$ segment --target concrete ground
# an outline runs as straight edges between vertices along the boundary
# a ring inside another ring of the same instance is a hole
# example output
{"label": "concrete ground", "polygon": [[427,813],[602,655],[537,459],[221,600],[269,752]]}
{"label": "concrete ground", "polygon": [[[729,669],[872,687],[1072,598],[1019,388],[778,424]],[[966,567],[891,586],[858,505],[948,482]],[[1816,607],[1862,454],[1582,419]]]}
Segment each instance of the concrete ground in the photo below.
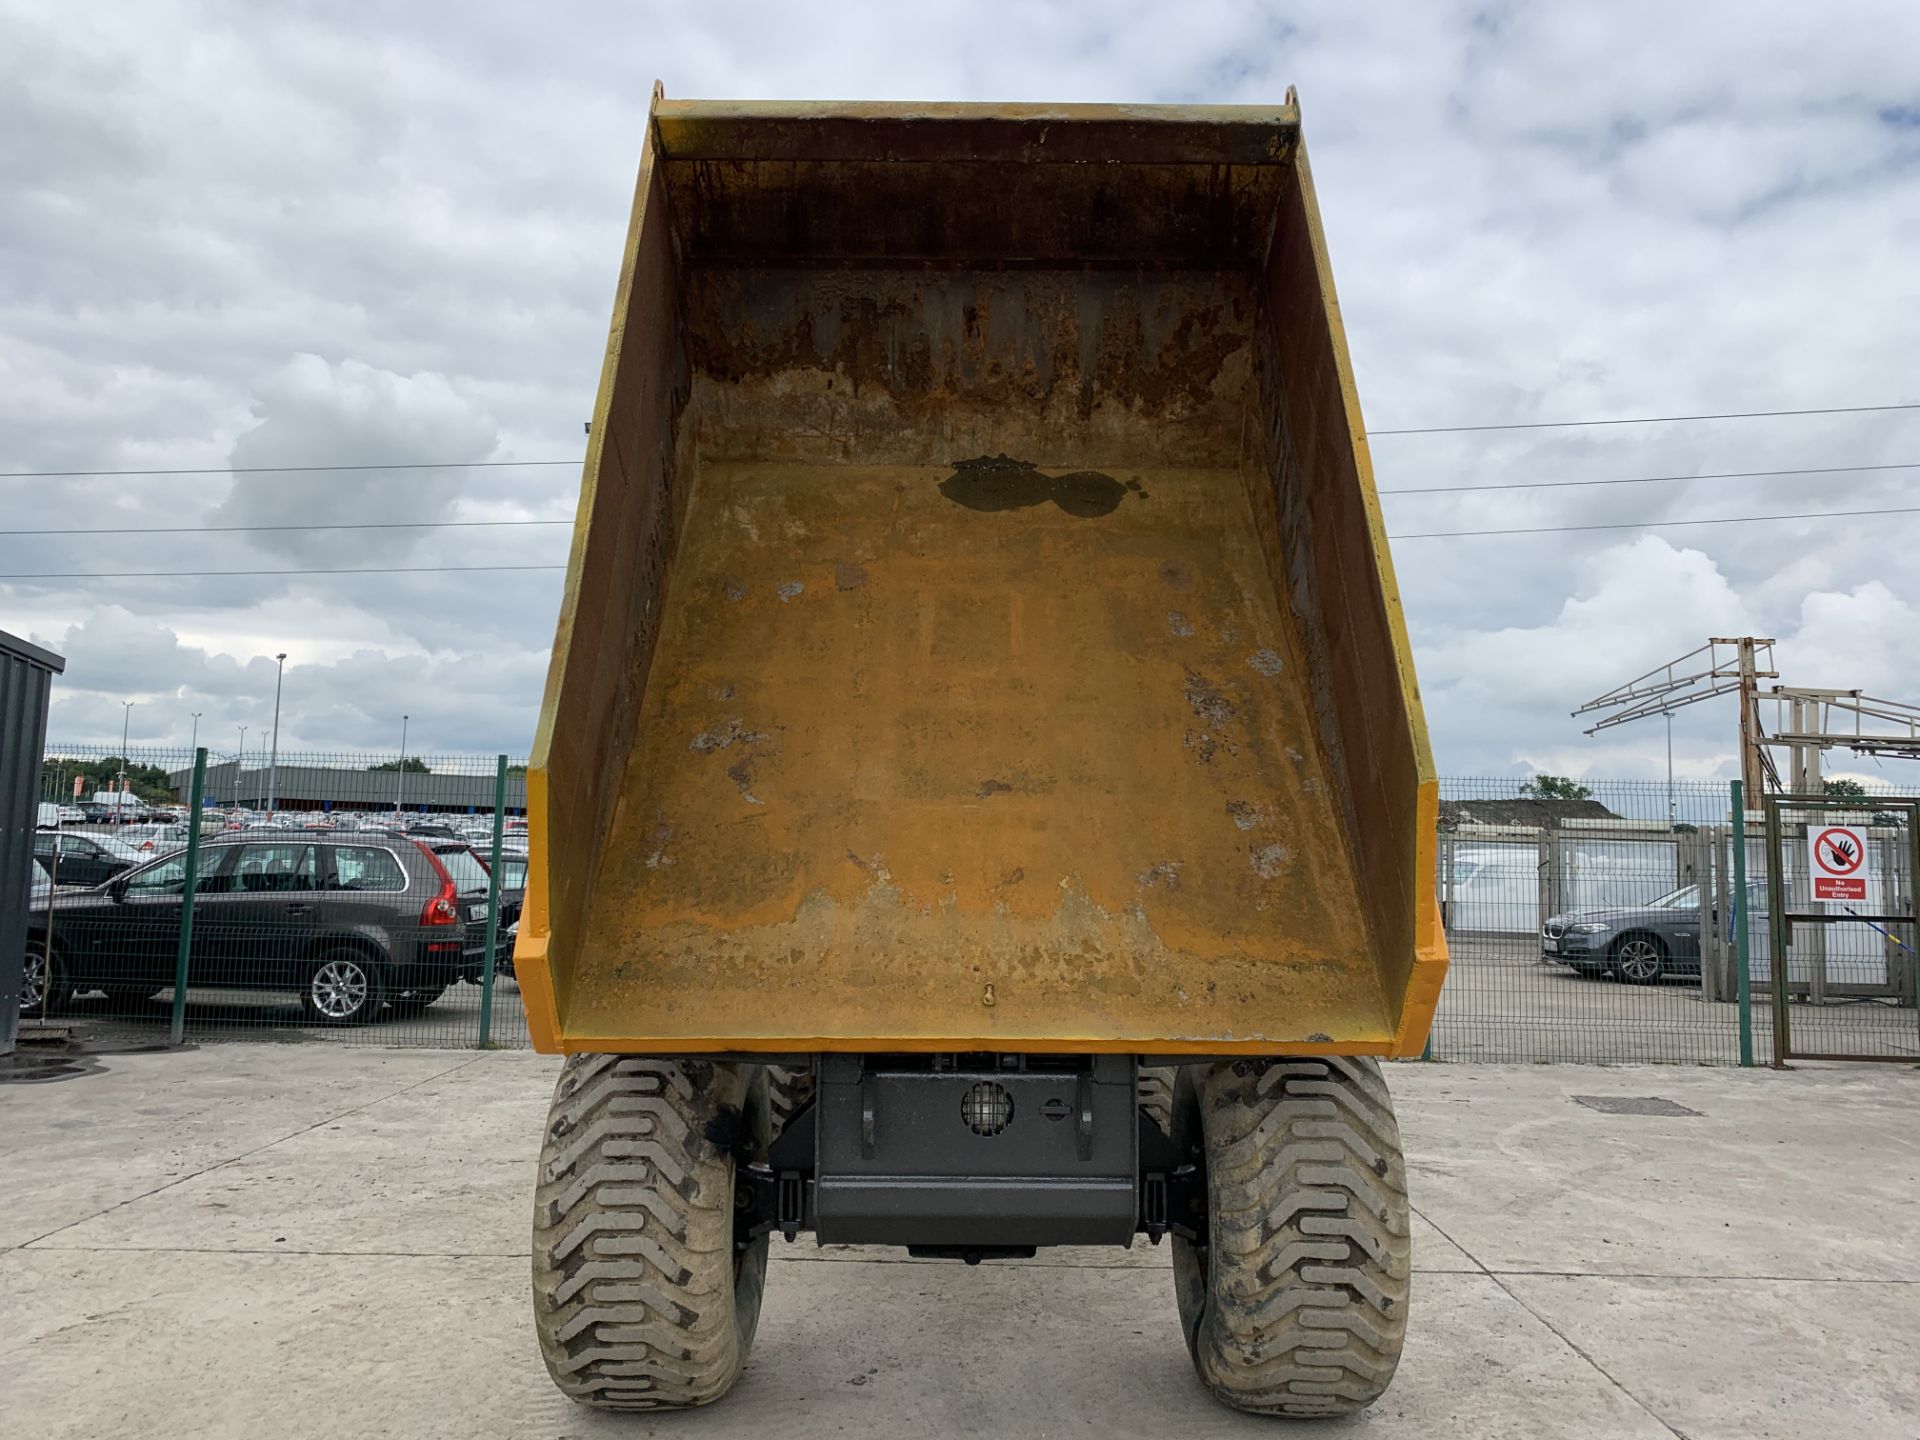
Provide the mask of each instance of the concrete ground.
{"label": "concrete ground", "polygon": [[[526,1250],[533,1162],[556,1061],[528,1054],[366,1050],[326,1045],[227,1045],[180,1053],[107,1056],[65,1079],[0,1087],[0,1430],[39,1437],[187,1434],[198,1436],[818,1436],[1284,1435],[1518,1437],[1909,1437],[1920,1435],[1918,1073],[1887,1067],[1790,1071],[1409,1065],[1394,1067],[1416,1209],[1416,1287],[1410,1339],[1396,1384],[1364,1420],[1332,1426],[1262,1421],[1216,1407],[1192,1380],[1176,1324],[1165,1250],[1056,1252],[1036,1263],[970,1269],[882,1252],[776,1245],[759,1339],[742,1385],[713,1409],[682,1417],[602,1416],[576,1408],[549,1386],[530,1331]],[[1698,1114],[1608,1114],[1576,1103],[1574,1096],[1661,1097]]]}

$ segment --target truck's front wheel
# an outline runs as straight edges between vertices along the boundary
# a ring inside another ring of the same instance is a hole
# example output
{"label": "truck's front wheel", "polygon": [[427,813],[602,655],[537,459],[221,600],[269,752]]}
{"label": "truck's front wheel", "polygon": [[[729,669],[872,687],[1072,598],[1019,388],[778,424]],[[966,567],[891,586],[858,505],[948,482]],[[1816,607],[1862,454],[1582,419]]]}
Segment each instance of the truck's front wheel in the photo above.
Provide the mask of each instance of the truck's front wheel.
{"label": "truck's front wheel", "polygon": [[1339,1416],[1359,1410],[1383,1394],[1398,1362],[1405,1331],[1410,1278],[1409,1212],[1399,1137],[1386,1085],[1374,1060],[1329,1057],[1183,1068],[1174,1105],[1175,1138],[1185,1146],[1198,1142],[1207,1170],[1208,1232],[1203,1245],[1175,1237],[1173,1259],[1181,1318],[1196,1370],[1218,1400],[1241,1410],[1299,1416]]}
{"label": "truck's front wheel", "polygon": [[757,1322],[768,1254],[764,1235],[742,1250],[734,1246],[735,1158],[763,1155],[770,1137],[765,1071],[759,1066],[582,1054],[565,1062],[550,1110],[537,1183],[533,1241],[533,1308],[543,1356],[556,1385],[577,1402],[607,1409],[675,1409],[707,1404],[725,1394],[740,1374]]}

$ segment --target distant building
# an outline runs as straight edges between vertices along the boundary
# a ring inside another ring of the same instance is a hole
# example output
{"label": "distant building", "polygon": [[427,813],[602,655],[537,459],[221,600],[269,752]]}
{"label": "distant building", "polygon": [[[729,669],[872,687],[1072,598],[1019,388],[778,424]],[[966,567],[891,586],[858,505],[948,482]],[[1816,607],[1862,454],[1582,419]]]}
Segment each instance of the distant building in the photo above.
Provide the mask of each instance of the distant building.
{"label": "distant building", "polygon": [[1595,799],[1539,799],[1517,798],[1440,802],[1440,830],[1452,830],[1464,825],[1479,825],[1544,829],[1558,827],[1571,820],[1615,820],[1623,818]]}
{"label": "distant building", "polygon": [[[495,777],[490,769],[482,773],[406,772],[285,764],[270,768],[227,762],[207,766],[204,799],[221,807],[236,805],[256,810],[267,808],[270,780],[276,808],[282,811],[321,811],[390,812],[401,802],[408,813],[490,814],[494,805]],[[507,777],[505,803],[508,815],[525,815],[525,771],[513,771]],[[173,795],[184,804],[189,796],[193,771],[184,768],[168,774]]]}

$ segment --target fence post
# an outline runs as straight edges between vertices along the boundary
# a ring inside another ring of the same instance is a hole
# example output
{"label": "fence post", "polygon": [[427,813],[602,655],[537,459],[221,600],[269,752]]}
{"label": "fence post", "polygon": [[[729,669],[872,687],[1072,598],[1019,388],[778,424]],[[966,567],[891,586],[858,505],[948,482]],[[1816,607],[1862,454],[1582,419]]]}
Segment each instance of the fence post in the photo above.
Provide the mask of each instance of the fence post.
{"label": "fence post", "polygon": [[200,747],[194,751],[194,763],[189,795],[188,838],[185,854],[180,925],[176,957],[170,1027],[170,1043],[177,1046],[183,1042],[185,1011],[195,905],[207,752],[206,748]]}
{"label": "fence post", "polygon": [[489,861],[489,895],[479,1028],[478,1048],[487,1048],[490,1044],[493,993],[496,976],[496,954],[499,932],[500,896],[500,870],[508,757],[504,753],[497,756],[496,783],[493,812],[494,822]]}
{"label": "fence post", "polygon": [[1743,783],[1738,779],[1731,781],[1733,895],[1731,912],[1735,922],[1735,969],[1739,1032],[1739,1064],[1750,1069],[1754,1064],[1751,1003],[1750,960],[1750,907],[1748,902],[1746,834]]}
{"label": "fence post", "polygon": [[1537,910],[1532,927],[1533,936],[1538,937],[1547,918],[1558,912],[1562,889],[1557,873],[1557,839],[1555,831],[1549,822],[1541,825],[1537,832]]}

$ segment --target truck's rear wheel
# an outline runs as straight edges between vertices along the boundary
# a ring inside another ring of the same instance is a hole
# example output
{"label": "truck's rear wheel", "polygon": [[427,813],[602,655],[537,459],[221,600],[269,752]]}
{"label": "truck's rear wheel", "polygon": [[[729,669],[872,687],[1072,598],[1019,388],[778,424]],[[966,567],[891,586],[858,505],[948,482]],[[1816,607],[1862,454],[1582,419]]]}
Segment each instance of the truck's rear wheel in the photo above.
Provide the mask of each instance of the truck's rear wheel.
{"label": "truck's rear wheel", "polygon": [[582,1404],[611,1409],[673,1409],[704,1405],[724,1395],[739,1375],[757,1324],[767,1258],[765,1235],[741,1252],[734,1245],[735,1154],[763,1155],[770,1136],[765,1071],[760,1066],[584,1054],[566,1061],[551,1105],[538,1176],[533,1234],[533,1291],[536,1326],[547,1367],[559,1389]]}
{"label": "truck's rear wheel", "polygon": [[1216,1398],[1240,1410],[1302,1416],[1352,1414],[1382,1395],[1392,1377],[1404,1338],[1410,1279],[1409,1213],[1398,1131],[1385,1081],[1371,1059],[1314,1058],[1187,1067],[1181,1071],[1174,1106],[1176,1140],[1200,1141],[1207,1171],[1209,1229],[1205,1245],[1174,1238],[1173,1260],[1180,1315],[1196,1370]]}
{"label": "truck's rear wheel", "polygon": [[788,1124],[813,1098],[815,1091],[815,1075],[812,1069],[770,1064],[767,1068],[769,1104],[772,1134],[775,1139],[785,1130]]}
{"label": "truck's rear wheel", "polygon": [[1163,1133],[1171,1134],[1173,1097],[1179,1066],[1143,1066],[1138,1069],[1137,1092],[1139,1107]]}

